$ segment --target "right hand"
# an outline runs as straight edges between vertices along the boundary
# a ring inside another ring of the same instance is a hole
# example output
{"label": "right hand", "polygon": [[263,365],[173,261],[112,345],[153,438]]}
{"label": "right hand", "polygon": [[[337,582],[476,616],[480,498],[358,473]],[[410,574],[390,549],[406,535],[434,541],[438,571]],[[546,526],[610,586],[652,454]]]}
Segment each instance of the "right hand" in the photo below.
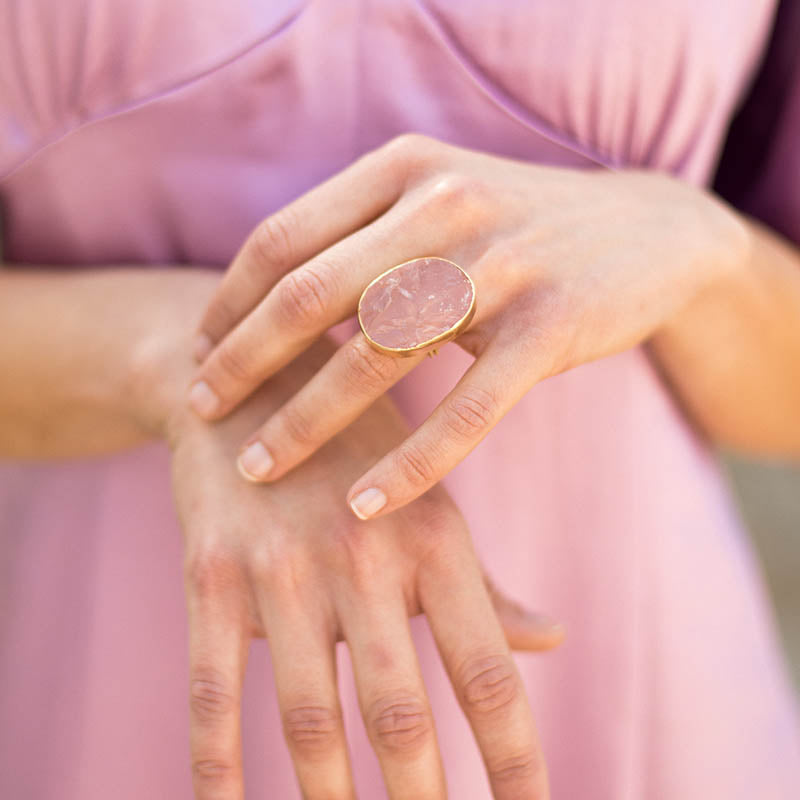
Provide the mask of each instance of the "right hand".
{"label": "right hand", "polygon": [[[268,638],[285,736],[305,799],[355,797],[336,682],[334,642],[344,638],[350,649],[358,695],[368,734],[379,759],[390,798],[445,798],[446,788],[431,713],[408,624],[408,617],[424,611],[458,698],[478,741],[496,800],[548,798],[547,774],[524,689],[509,649],[509,642],[525,649],[549,649],[560,644],[564,630],[545,618],[525,613],[485,583],[464,521],[441,486],[395,513],[373,521],[357,521],[342,501],[350,480],[408,432],[388,398],[381,398],[365,415],[290,474],[272,485],[248,485],[232,468],[241,439],[260,418],[282,404],[329,356],[334,348],[324,340],[264,385],[241,409],[213,427],[188,412],[176,411],[169,423],[175,497],[185,536],[185,574],[190,623],[191,701],[191,747],[197,800],[243,799],[240,729],[241,691],[250,638]],[[505,620],[508,640],[495,612]]]}

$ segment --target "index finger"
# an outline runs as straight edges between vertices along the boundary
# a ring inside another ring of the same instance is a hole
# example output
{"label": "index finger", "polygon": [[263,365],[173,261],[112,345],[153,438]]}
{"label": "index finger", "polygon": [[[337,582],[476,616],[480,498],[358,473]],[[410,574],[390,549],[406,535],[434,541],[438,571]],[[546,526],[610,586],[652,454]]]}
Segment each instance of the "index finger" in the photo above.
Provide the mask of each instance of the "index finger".
{"label": "index finger", "polygon": [[546,767],[522,681],[474,559],[450,559],[446,566],[421,573],[419,587],[421,603],[459,702],[468,719],[483,757],[495,800],[511,800],[522,797],[532,800],[549,800],[549,791]]}
{"label": "index finger", "polygon": [[398,199],[403,187],[403,169],[408,160],[405,153],[413,147],[405,137],[366,154],[344,169],[266,218],[254,229],[238,252],[217,289],[201,321],[195,345],[195,356],[202,361],[227,333],[252,310],[282,276],[319,253],[335,242],[363,227],[379,216]]}

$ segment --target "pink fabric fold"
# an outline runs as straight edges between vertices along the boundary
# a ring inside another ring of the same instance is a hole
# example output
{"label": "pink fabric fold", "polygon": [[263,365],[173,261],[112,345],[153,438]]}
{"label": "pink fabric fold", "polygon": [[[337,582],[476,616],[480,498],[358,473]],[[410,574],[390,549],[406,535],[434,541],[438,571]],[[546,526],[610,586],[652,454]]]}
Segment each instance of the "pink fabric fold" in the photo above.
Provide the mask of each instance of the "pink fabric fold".
{"label": "pink fabric fold", "polygon": [[[525,2],[478,0],[317,0],[313,3],[185,0],[1,0],[0,16],[0,197],[7,213],[6,257],[65,265],[178,262],[225,265],[256,221],[394,135],[413,130],[492,153],[575,168],[609,165],[663,168],[699,184],[711,176],[727,126],[764,47],[773,7],[769,0],[698,0]],[[547,611],[565,622],[569,639],[555,654],[519,657],[551,770],[553,797],[601,800],[787,800],[800,794],[800,740],[797,711],[758,566],[712,454],[687,424],[641,349],[572,370],[534,388],[445,483],[467,517],[481,556],[498,583],[527,605]],[[156,445],[96,461],[0,467],[0,797],[18,800],[190,799],[188,750],[186,623],[182,594],[180,537],[170,498],[167,452]],[[299,798],[280,727],[264,642],[255,644],[247,679],[244,720],[248,797]],[[422,618],[413,623],[454,798],[484,800],[490,795],[476,748],[457,707]],[[392,392],[410,422],[418,424],[457,379],[470,359],[451,343]],[[358,714],[346,652],[342,651],[342,695],[361,797],[386,796]],[[796,139],[787,134],[775,165],[796,161]]]}

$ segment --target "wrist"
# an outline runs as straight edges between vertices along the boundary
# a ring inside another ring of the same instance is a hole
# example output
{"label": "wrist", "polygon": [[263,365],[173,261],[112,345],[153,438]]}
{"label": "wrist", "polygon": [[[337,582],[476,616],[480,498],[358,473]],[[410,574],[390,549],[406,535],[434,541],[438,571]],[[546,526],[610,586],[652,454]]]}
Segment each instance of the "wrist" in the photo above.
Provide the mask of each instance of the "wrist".
{"label": "wrist", "polygon": [[684,301],[656,332],[653,338],[656,343],[694,335],[705,327],[704,320],[716,315],[730,293],[745,282],[750,271],[753,245],[751,229],[744,218],[722,200],[708,191],[686,185],[686,189],[694,195],[693,202],[687,205],[689,212],[687,216],[687,237],[692,243],[691,265],[693,274]]}
{"label": "wrist", "polygon": [[202,314],[219,281],[219,275],[209,270],[191,270],[183,268],[163,272],[159,277],[158,301],[149,306],[140,334],[132,343],[127,364],[123,400],[133,421],[146,437],[170,440],[172,426],[186,404],[186,395],[192,374],[196,366],[192,353],[193,339]]}

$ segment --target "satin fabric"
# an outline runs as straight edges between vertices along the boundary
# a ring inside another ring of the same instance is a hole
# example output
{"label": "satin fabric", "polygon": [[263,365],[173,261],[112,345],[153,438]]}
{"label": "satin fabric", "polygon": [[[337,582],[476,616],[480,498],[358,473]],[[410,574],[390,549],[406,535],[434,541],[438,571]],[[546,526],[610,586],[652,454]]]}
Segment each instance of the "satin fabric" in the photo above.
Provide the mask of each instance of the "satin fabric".
{"label": "satin fabric", "polygon": [[[74,266],[172,262],[226,265],[255,222],[390,137],[412,130],[488,152],[574,168],[638,166],[666,170],[698,185],[710,180],[726,130],[764,49],[774,6],[767,0],[667,0],[560,0],[314,0],[229,0],[0,0],[0,195],[6,214],[6,258],[16,261]],[[758,567],[714,457],[686,421],[641,348],[555,376],[533,389],[445,482],[469,522],[481,557],[496,580],[516,598],[565,621],[569,639],[556,653],[518,656],[549,764],[554,798],[606,800],[787,800],[800,794],[800,736],[797,711]],[[186,624],[182,590],[180,535],[171,502],[166,448],[155,445],[103,459],[0,468],[0,796],[17,800],[189,799]],[[299,798],[280,728],[266,645],[253,645],[244,703],[247,797]],[[437,723],[452,798],[486,800],[490,795],[477,750],[452,695],[423,619],[412,622]],[[452,344],[391,392],[411,423],[418,424],[456,380],[470,359]],[[360,797],[385,797],[378,767],[361,726],[345,650],[340,648],[342,695]],[[800,225],[798,184],[785,180],[765,192]]]}

